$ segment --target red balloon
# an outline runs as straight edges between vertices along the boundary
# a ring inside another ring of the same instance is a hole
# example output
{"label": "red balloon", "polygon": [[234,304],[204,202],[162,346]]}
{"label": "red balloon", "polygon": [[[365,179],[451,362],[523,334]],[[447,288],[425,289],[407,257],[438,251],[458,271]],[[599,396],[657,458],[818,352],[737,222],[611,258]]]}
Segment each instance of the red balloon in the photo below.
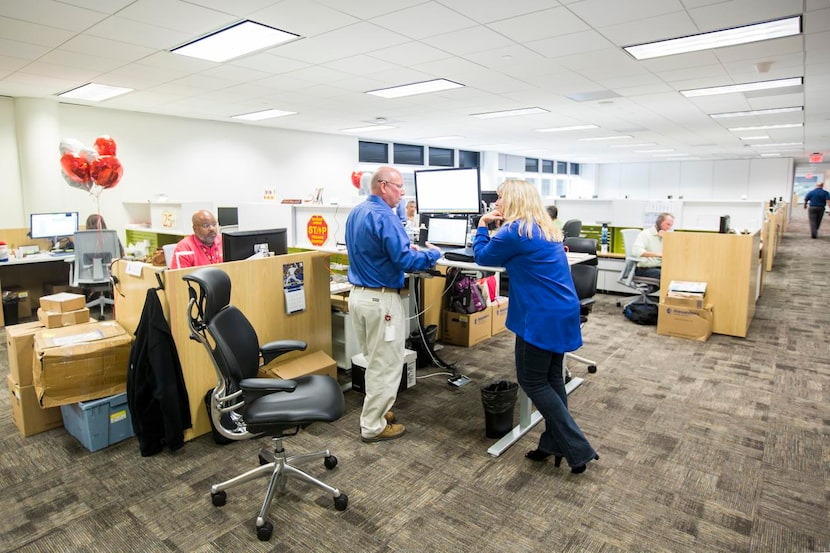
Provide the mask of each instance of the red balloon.
{"label": "red balloon", "polygon": [[356,171],[351,173],[351,181],[354,187],[355,186],[359,190],[361,186],[361,182],[362,172]]}
{"label": "red balloon", "polygon": [[115,187],[121,179],[123,175],[123,168],[120,162],[115,156],[107,155],[103,155],[92,161],[89,167],[89,173],[92,181],[103,189],[107,189]]}
{"label": "red balloon", "polygon": [[60,164],[68,178],[79,184],[88,182],[90,179],[90,168],[88,162],[77,154],[69,152],[65,152],[60,159]]}
{"label": "red balloon", "polygon": [[102,135],[95,140],[94,145],[95,149],[99,155],[105,155],[116,156],[116,144],[113,138],[107,135]]}

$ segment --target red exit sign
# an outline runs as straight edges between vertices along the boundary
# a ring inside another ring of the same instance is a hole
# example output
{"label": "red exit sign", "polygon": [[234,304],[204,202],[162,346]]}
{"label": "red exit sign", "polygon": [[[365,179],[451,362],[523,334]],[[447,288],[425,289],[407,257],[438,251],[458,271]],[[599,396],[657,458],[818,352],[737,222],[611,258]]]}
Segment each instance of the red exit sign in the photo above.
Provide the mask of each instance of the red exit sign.
{"label": "red exit sign", "polygon": [[809,162],[812,163],[821,163],[823,160],[823,154],[821,153],[814,153],[809,156]]}

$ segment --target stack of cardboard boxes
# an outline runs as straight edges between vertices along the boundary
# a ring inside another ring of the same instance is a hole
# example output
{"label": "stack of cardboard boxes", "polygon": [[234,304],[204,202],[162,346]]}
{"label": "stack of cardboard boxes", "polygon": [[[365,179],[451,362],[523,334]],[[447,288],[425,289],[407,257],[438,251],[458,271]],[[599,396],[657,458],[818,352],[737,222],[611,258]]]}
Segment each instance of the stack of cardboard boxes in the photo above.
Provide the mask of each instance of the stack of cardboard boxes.
{"label": "stack of cardboard boxes", "polygon": [[[74,405],[83,407],[82,402],[102,398],[123,396],[126,389],[127,366],[132,339],[120,325],[113,321],[90,322],[83,295],[60,293],[40,298],[39,321],[6,327],[6,334],[10,372],[8,379],[14,423],[25,437],[60,426],[65,423],[64,418],[72,415]],[[85,431],[74,419],[66,427],[74,436],[73,427]],[[124,419],[110,415],[108,420],[116,424]],[[89,448],[89,444],[76,435]],[[130,416],[124,407],[125,417]]]}
{"label": "stack of cardboard boxes", "polygon": [[708,340],[712,333],[712,321],[713,317],[712,308],[706,301],[706,282],[672,281],[663,302],[659,304],[658,322],[657,329],[658,334],[702,341]]}
{"label": "stack of cardboard boxes", "polygon": [[470,314],[459,313],[449,310],[444,310],[442,339],[443,343],[471,347],[505,330],[505,324],[508,307],[508,297],[500,296],[494,299],[483,311]]}

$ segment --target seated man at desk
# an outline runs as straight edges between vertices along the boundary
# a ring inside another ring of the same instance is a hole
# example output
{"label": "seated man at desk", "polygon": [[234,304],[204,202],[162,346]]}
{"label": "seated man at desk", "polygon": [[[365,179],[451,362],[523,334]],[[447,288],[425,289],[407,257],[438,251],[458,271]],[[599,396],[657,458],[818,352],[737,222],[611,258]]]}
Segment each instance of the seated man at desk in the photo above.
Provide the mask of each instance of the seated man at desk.
{"label": "seated man at desk", "polygon": [[173,251],[173,259],[170,264],[170,269],[175,269],[200,266],[223,262],[221,237],[218,231],[218,225],[216,217],[208,210],[200,210],[192,215],[192,226],[194,233],[180,240]]}
{"label": "seated man at desk", "polygon": [[641,276],[660,279],[661,275],[662,256],[663,246],[662,239],[665,233],[671,232],[674,222],[674,216],[670,213],[659,213],[654,225],[643,230],[637,237],[632,247],[632,256],[640,258],[634,274]]}

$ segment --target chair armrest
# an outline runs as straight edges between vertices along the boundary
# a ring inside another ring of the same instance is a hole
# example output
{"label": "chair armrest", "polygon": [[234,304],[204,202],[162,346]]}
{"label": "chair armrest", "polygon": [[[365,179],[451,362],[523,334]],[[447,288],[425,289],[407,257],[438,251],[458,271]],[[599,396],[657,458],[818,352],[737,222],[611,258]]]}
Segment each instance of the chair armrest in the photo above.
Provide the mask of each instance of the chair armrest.
{"label": "chair armrest", "polygon": [[277,340],[263,345],[259,348],[265,365],[274,359],[286,353],[293,351],[304,351],[307,347],[307,343],[299,340]]}
{"label": "chair armrest", "polygon": [[246,392],[250,391],[263,393],[282,392],[292,392],[296,389],[297,385],[296,381],[271,378],[247,378],[239,381],[239,387]]}

